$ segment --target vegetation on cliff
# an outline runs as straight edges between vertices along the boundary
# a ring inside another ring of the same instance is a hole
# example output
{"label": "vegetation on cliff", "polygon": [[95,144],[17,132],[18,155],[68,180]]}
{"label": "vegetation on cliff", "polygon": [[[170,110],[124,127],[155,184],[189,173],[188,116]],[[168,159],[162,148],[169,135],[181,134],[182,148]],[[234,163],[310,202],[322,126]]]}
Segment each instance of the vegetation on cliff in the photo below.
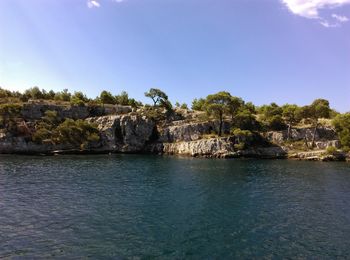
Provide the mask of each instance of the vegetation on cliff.
{"label": "vegetation on cliff", "polygon": [[[58,92],[41,90],[36,86],[21,93],[7,90],[0,88],[0,131],[10,133],[14,136],[24,136],[28,139],[38,144],[50,143],[55,144],[67,144],[84,149],[94,143],[98,142],[100,138],[97,126],[86,122],[83,118],[66,118],[53,110],[47,109],[39,120],[27,120],[21,113],[24,104],[46,103],[64,106],[87,107],[92,111],[96,108],[112,107],[116,105],[132,107],[134,112],[143,115],[156,122],[171,122],[180,118],[187,119],[178,111],[186,111],[192,115],[189,120],[213,120],[219,123],[213,130],[217,136],[236,136],[239,141],[236,145],[242,149],[252,144],[261,133],[266,133],[270,131],[287,131],[287,140],[291,139],[293,130],[307,127],[313,129],[311,141],[298,142],[298,146],[304,145],[308,149],[315,147],[315,139],[320,126],[334,127],[344,150],[348,150],[350,146],[350,113],[341,114],[332,109],[328,101],[324,99],[316,99],[310,105],[300,106],[293,104],[285,104],[281,106],[275,103],[258,106],[232,95],[228,92],[223,91],[193,100],[191,110],[183,103],[176,102],[175,106],[172,105],[166,93],[159,89],[153,88],[146,92],[145,96],[151,99],[152,105],[144,105],[132,98],[124,91],[117,95],[105,90],[101,92],[99,96],[93,99],[89,98],[82,92],[71,93],[66,89]],[[225,126],[230,124],[230,130]]]}

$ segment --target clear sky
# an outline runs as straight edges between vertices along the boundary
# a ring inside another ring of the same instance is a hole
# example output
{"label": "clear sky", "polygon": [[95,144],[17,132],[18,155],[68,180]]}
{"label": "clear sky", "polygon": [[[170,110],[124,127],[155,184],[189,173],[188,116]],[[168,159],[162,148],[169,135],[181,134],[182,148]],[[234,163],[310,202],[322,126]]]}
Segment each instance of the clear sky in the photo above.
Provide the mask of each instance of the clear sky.
{"label": "clear sky", "polygon": [[342,112],[350,111],[350,21],[350,0],[68,0],[0,0],[0,87],[16,90],[21,90],[34,86],[57,91],[66,88],[72,91],[80,90],[93,98],[105,89],[117,94],[125,89],[134,98],[145,101],[143,93],[152,87],[163,89],[173,102],[177,101],[191,103],[192,98],[201,97],[223,90],[259,105],[276,101],[279,105],[287,102],[304,105],[319,97],[328,99],[333,107]]}

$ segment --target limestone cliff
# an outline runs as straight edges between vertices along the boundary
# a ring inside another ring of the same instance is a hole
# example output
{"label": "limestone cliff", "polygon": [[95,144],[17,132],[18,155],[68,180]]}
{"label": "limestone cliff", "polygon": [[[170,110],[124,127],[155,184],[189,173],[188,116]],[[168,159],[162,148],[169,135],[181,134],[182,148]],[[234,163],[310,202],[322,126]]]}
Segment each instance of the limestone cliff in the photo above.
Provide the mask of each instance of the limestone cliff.
{"label": "limestone cliff", "polygon": [[[275,158],[313,159],[317,158],[324,160],[335,158],[324,155],[324,150],[331,145],[338,148],[340,144],[333,128],[320,127],[316,133],[316,149],[312,151],[301,151],[293,145],[298,141],[310,145],[313,133],[313,128],[292,129],[289,138],[287,131],[276,131],[256,134],[261,138],[260,142],[243,146],[239,144],[246,143],[241,137],[229,134],[231,126],[229,123],[224,123],[223,128],[224,137],[218,137],[214,134],[218,128],[218,122],[200,120],[191,115],[184,118],[180,116],[169,121],[156,122],[143,113],[132,112],[130,107],[111,107],[107,109],[102,107],[68,107],[46,104],[28,104],[23,106],[21,113],[23,123],[29,128],[49,110],[57,111],[58,116],[64,118],[83,119],[98,126],[100,140],[84,148],[84,152],[95,152],[99,153],[112,152],[138,153],[143,152],[162,154],[172,154],[192,156],[215,157],[219,158],[242,157]],[[28,135],[18,136],[0,129],[0,153],[40,153],[47,154],[59,152],[80,152],[71,145],[56,145],[52,143],[35,144]],[[339,158],[346,158],[342,154]]]}

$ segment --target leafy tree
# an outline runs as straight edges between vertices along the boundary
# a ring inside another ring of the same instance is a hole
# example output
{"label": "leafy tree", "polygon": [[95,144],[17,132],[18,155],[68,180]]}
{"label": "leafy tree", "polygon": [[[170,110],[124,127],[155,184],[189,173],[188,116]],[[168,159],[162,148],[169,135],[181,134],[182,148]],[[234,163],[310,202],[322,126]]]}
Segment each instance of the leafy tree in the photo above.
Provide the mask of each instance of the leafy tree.
{"label": "leafy tree", "polygon": [[204,111],[205,109],[205,99],[201,98],[199,99],[194,99],[192,102],[192,110],[200,111]]}
{"label": "leafy tree", "polygon": [[69,93],[68,89],[64,89],[63,91],[59,92],[56,93],[54,97],[54,100],[61,101],[65,101],[67,102],[71,100],[71,93]]}
{"label": "leafy tree", "polygon": [[277,130],[275,131],[283,130],[287,127],[286,126],[283,120],[281,115],[276,115],[269,118],[268,123],[269,128],[272,130]]}
{"label": "leafy tree", "polygon": [[44,95],[42,91],[37,87],[35,87],[25,90],[24,95],[25,95],[32,99],[43,99],[44,97]]}
{"label": "leafy tree", "polygon": [[125,106],[130,105],[129,101],[129,97],[127,92],[126,91],[122,91],[120,94],[115,97],[116,103],[116,104]]}
{"label": "leafy tree", "polygon": [[288,126],[288,130],[287,135],[288,141],[290,138],[291,130],[294,125],[300,121],[300,119],[298,116],[298,115],[300,108],[296,105],[287,104],[282,107],[282,115]]}
{"label": "leafy tree", "polygon": [[116,100],[114,96],[109,92],[105,90],[104,90],[100,93],[100,97],[99,98],[103,105],[104,104],[116,104]]}
{"label": "leafy tree", "polygon": [[260,124],[259,123],[249,109],[243,108],[239,110],[235,117],[235,119],[233,123],[234,128],[238,128],[244,130],[249,130],[254,131],[252,130],[257,130],[260,128]]}
{"label": "leafy tree", "polygon": [[151,98],[155,106],[163,104],[163,105],[167,103],[168,99],[168,97],[164,92],[159,89],[152,88],[147,92],[145,92],[145,96]]}
{"label": "leafy tree", "polygon": [[142,103],[138,101],[137,101],[133,98],[129,98],[128,103],[128,105],[134,108],[136,108],[142,106]]}
{"label": "leafy tree", "polygon": [[74,105],[80,106],[84,106],[89,100],[83,93],[78,91],[79,92],[75,92],[74,95],[71,96],[71,104]]}
{"label": "leafy tree", "polygon": [[231,96],[231,99],[229,103],[228,111],[231,115],[232,121],[239,110],[244,104],[244,102],[241,98],[233,96]]}
{"label": "leafy tree", "polygon": [[244,104],[245,109],[249,110],[252,114],[255,114],[256,113],[256,109],[255,105],[251,102],[248,102]]}
{"label": "leafy tree", "polygon": [[231,105],[232,97],[229,92],[222,91],[217,93],[216,94],[208,95],[205,102],[205,107],[208,114],[209,115],[213,116],[217,119],[219,120],[219,130],[218,135],[221,136],[222,132],[222,128],[225,114],[229,114],[231,111]]}
{"label": "leafy tree", "polygon": [[347,149],[349,149],[350,147],[350,113],[344,113],[346,114],[341,114],[335,117],[332,122],[335,128],[342,146]]}
{"label": "leafy tree", "polygon": [[304,107],[302,112],[303,116],[307,117],[312,120],[314,127],[314,129],[312,141],[312,147],[316,146],[315,145],[315,138],[318,126],[319,125],[318,120],[321,118],[329,118],[331,110],[329,105],[329,101],[324,99],[315,99],[311,105]]}
{"label": "leafy tree", "polygon": [[268,120],[267,121],[274,116],[278,116],[276,115],[282,116],[282,112],[283,112],[282,108],[275,103],[271,103],[270,105],[265,105],[261,106],[258,110],[259,113],[262,114],[264,120]]}
{"label": "leafy tree", "polygon": [[182,103],[184,104],[181,104],[180,108],[183,109],[189,110],[188,109],[188,105],[186,103]]}

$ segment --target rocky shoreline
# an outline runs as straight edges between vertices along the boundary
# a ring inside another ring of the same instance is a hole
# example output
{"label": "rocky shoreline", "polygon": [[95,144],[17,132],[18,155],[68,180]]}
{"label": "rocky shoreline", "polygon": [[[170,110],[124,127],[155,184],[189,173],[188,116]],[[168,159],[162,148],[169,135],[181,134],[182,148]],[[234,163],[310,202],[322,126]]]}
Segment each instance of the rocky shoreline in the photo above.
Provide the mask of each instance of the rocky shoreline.
{"label": "rocky shoreline", "polygon": [[[5,132],[0,133],[0,154],[32,154],[39,155],[77,154],[120,153],[147,153],[212,158],[242,158],[283,159],[329,161],[350,161],[350,155],[339,152],[332,154],[326,154],[326,148],[332,146],[339,149],[340,145],[334,129],[322,127],[318,130],[315,137],[315,148],[303,151],[294,146],[298,142],[311,142],[313,128],[292,129],[289,138],[287,138],[287,131],[275,131],[258,134],[263,141],[258,144],[250,144],[243,148],[238,145],[246,141],[241,137],[229,134],[230,124],[226,122],[223,127],[224,137],[219,137],[213,134],[214,130],[219,126],[217,121],[205,121],[194,118],[193,115],[180,117],[166,122],[156,122],[139,111],[132,111],[129,107],[119,108],[109,111],[90,111],[84,108],[63,109],[59,107],[52,106],[27,105],[23,110],[23,117],[27,120],[27,124],[42,117],[47,109],[59,111],[64,117],[78,118],[97,125],[100,136],[100,140],[82,149],[78,149],[72,145],[64,144],[57,145],[50,143],[37,144],[24,136],[15,136]],[[291,141],[287,146],[286,141]]]}

